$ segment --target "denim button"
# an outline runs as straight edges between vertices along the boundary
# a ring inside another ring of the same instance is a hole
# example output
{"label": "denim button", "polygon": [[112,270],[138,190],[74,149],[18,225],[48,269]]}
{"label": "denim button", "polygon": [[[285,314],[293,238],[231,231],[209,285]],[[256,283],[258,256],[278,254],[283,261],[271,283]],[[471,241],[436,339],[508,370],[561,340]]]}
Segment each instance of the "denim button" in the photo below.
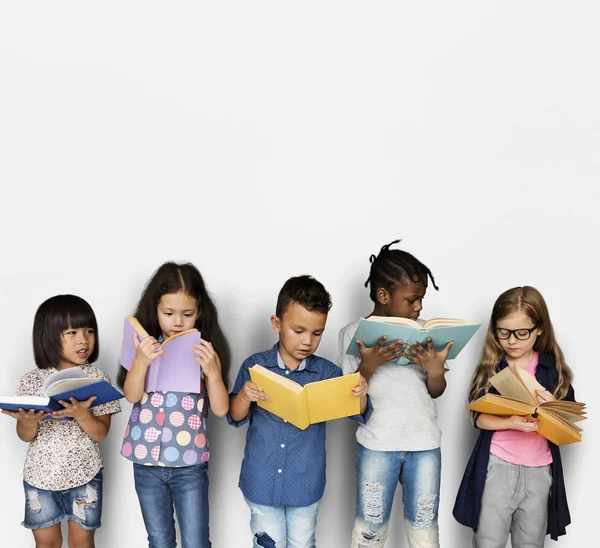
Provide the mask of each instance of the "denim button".
{"label": "denim button", "polygon": [[284,448],[285,446],[285,445],[283,442],[281,445],[281,448]]}
{"label": "denim button", "polygon": [[286,375],[289,375],[290,371],[288,370],[286,370]]}
{"label": "denim button", "polygon": [[278,473],[282,473],[282,469],[278,469],[277,471]]}

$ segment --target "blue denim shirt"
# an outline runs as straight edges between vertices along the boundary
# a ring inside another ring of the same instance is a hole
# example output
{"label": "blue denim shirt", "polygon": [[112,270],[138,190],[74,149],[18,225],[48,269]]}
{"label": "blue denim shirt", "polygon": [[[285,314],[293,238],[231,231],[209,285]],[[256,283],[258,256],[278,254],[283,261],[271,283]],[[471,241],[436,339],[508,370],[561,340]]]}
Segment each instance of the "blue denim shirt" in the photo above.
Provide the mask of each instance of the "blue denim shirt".
{"label": "blue denim shirt", "polygon": [[[456,498],[453,510],[453,515],[458,522],[477,531],[481,509],[481,503],[486,480],[491,440],[494,430],[481,430],[463,476]],[[557,540],[559,536],[566,534],[566,527],[571,521],[567,500],[560,452],[559,447],[549,441],[548,443],[552,456],[551,472],[553,482],[548,501],[547,533],[553,540]],[[538,366],[536,370],[536,380],[552,393],[559,381],[554,358],[540,352]],[[575,401],[574,388],[570,386],[564,400]],[[507,362],[503,358],[496,368],[496,373],[508,366]],[[499,393],[493,388],[489,391],[493,393]],[[475,397],[480,397],[484,393],[480,393]]]}
{"label": "blue denim shirt", "polygon": [[[247,416],[243,420],[235,421],[227,413],[227,422],[237,428],[249,421],[243,460],[238,484],[246,498],[254,503],[263,505],[304,507],[313,504],[322,498],[325,486],[326,444],[326,422],[310,425],[305,430],[301,430],[273,414],[259,407],[254,401]],[[308,383],[342,376],[342,369],[328,360],[312,355],[305,359],[296,370],[291,370],[282,362],[278,352],[278,343],[269,350],[252,355],[243,362],[230,395],[235,396],[250,379],[249,367],[259,364],[303,386]],[[372,411],[370,400],[365,414],[351,417],[360,422],[366,422]]]}

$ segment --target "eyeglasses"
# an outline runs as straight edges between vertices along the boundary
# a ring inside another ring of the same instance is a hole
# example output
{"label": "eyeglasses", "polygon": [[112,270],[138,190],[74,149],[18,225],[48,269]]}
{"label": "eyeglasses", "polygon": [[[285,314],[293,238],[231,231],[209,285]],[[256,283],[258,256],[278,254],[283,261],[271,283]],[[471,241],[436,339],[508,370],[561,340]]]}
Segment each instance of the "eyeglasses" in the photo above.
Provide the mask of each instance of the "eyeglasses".
{"label": "eyeglasses", "polygon": [[530,337],[532,332],[539,328],[537,323],[534,327],[530,328],[523,328],[512,330],[501,328],[496,328],[495,330],[497,338],[501,340],[508,340],[513,333],[518,340],[528,340]]}

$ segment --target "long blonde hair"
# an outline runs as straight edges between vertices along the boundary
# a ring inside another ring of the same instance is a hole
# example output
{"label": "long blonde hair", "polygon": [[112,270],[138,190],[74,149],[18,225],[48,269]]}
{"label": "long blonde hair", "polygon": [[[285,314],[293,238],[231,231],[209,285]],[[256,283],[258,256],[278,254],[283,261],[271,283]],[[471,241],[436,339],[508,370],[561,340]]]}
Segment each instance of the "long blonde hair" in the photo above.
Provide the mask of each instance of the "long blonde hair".
{"label": "long blonde hair", "polygon": [[469,402],[490,390],[490,384],[488,380],[496,371],[496,367],[505,354],[496,337],[495,330],[498,321],[515,312],[521,312],[528,316],[535,325],[542,329],[542,333],[538,336],[534,346],[534,350],[549,355],[554,358],[558,375],[558,382],[554,392],[554,397],[559,400],[566,395],[573,378],[573,373],[565,362],[563,353],[555,338],[546,303],[540,292],[532,286],[524,286],[509,289],[500,295],[494,304],[481,356],[472,378],[469,393]]}

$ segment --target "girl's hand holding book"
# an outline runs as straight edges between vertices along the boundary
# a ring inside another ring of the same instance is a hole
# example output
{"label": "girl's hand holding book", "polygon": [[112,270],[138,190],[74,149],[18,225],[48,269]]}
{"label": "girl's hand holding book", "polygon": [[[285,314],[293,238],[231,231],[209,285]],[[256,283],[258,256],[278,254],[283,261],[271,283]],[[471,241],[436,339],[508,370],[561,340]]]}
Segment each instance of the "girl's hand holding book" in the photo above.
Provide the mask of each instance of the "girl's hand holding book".
{"label": "girl's hand holding book", "polygon": [[85,401],[79,401],[72,397],[67,401],[59,400],[59,404],[63,405],[64,409],[52,413],[52,418],[72,418],[79,422],[85,420],[89,415],[89,410],[92,403],[96,398],[96,396],[92,396]]}
{"label": "girl's hand holding book", "polygon": [[138,363],[147,369],[157,357],[163,354],[164,351],[161,346],[155,338],[151,336],[146,337],[140,341],[136,332],[133,333],[133,339],[136,352],[134,363]]}
{"label": "girl's hand holding book", "polygon": [[49,413],[42,411],[38,411],[36,412],[33,408],[28,411],[20,408],[18,412],[7,410],[2,410],[2,414],[6,414],[19,421],[25,424],[34,424],[44,419]]}
{"label": "girl's hand holding book", "polygon": [[218,355],[215,351],[211,343],[201,338],[199,343],[194,345],[193,352],[197,356],[194,356],[194,360],[200,364],[202,372],[206,378],[221,377],[222,373],[222,368],[220,359]]}

